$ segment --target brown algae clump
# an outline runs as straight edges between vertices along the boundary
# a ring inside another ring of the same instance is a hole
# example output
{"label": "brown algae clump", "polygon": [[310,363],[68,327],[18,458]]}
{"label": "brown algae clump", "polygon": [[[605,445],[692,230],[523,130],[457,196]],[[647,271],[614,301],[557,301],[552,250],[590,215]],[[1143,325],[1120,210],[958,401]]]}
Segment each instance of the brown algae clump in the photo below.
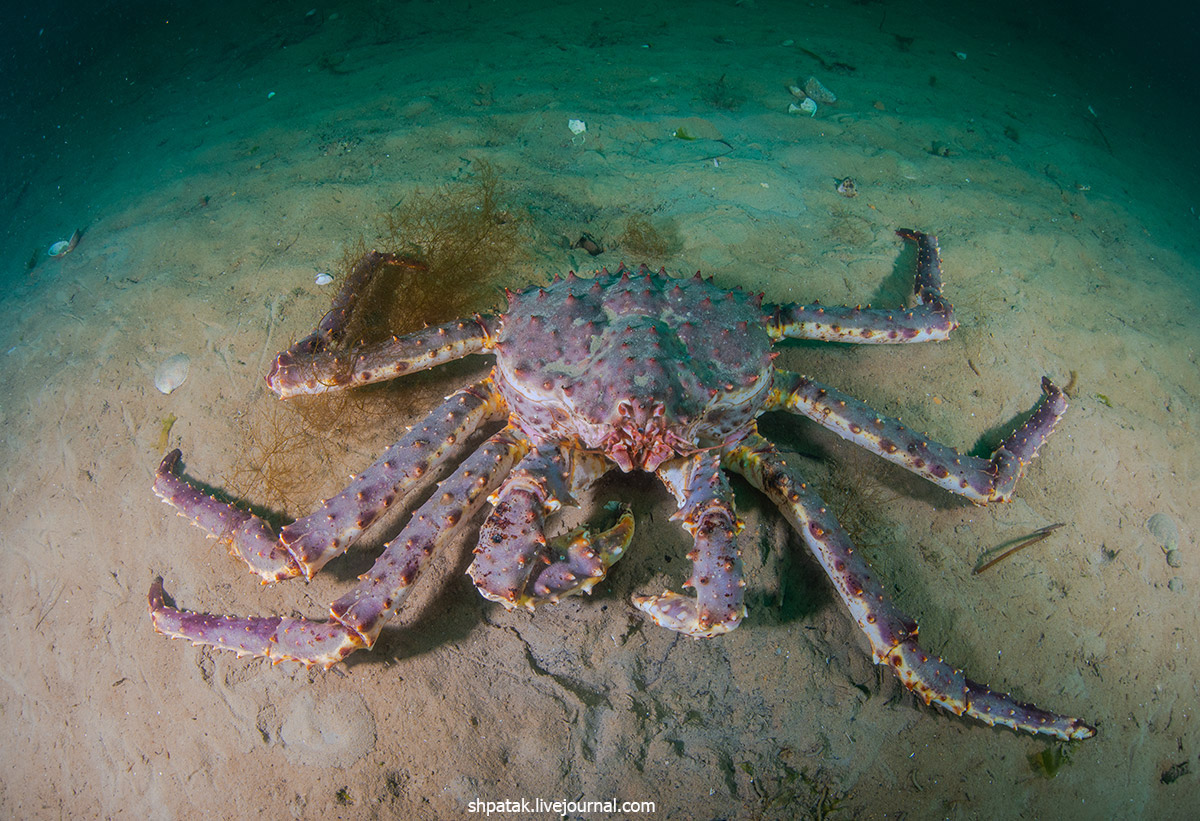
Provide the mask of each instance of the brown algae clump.
{"label": "brown algae clump", "polygon": [[673,244],[671,238],[655,227],[647,217],[634,215],[626,219],[625,228],[619,239],[619,244],[631,263],[660,262],[671,255]]}
{"label": "brown algae clump", "polygon": [[[354,308],[344,332],[331,349],[346,352],[424,327],[494,307],[502,291],[496,284],[522,252],[520,222],[502,205],[504,193],[493,167],[477,160],[470,183],[407,196],[386,214],[378,247],[389,258],[354,296]],[[444,393],[435,374],[414,374],[402,389],[392,382],[312,397],[299,397],[283,402],[270,395],[253,409],[242,456],[227,481],[239,497],[260,500],[290,515],[304,514],[319,500],[321,494],[335,491],[344,473],[340,461],[361,462],[361,453],[381,449],[404,432],[397,421],[436,400]],[[343,288],[369,247],[361,240],[348,249],[336,279]]]}

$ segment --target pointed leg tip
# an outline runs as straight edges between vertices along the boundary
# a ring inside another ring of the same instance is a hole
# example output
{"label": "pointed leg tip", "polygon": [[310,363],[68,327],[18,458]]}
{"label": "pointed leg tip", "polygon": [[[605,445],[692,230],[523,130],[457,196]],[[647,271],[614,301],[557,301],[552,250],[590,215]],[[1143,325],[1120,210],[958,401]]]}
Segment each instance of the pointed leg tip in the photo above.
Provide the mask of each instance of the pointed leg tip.
{"label": "pointed leg tip", "polygon": [[158,469],[158,473],[173,473],[181,458],[182,454],[180,448],[175,448],[165,454]]}
{"label": "pointed leg tip", "polygon": [[148,595],[148,602],[151,614],[165,607],[163,577],[159,575],[152,581]]}
{"label": "pointed leg tip", "polygon": [[1097,729],[1079,719],[1074,719],[1072,728],[1068,734],[1070,740],[1083,740],[1091,738],[1097,735]]}

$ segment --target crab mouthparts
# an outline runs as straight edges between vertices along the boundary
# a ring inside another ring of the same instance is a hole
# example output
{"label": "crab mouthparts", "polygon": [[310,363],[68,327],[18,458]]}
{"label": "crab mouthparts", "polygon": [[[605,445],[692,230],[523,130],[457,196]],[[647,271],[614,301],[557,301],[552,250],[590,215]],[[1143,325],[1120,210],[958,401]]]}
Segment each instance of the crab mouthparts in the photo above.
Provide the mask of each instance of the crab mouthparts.
{"label": "crab mouthparts", "polygon": [[636,469],[653,472],[663,462],[676,456],[676,450],[667,442],[669,435],[664,418],[664,408],[660,405],[655,405],[644,424],[639,424],[628,403],[622,402],[618,407],[621,418],[603,443],[604,451],[625,473]]}
{"label": "crab mouthparts", "polygon": [[605,449],[607,454],[625,473],[636,469],[653,472],[663,462],[675,456],[674,450],[660,440],[650,441],[644,436],[642,441],[633,441],[622,438],[607,445]]}

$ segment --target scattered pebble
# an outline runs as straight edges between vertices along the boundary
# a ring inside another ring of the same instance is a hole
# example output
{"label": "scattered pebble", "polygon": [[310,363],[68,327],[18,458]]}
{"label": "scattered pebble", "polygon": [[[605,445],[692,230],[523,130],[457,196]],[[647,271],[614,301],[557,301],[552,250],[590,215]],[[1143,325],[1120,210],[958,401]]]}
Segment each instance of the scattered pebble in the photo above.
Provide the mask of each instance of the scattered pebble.
{"label": "scattered pebble", "polygon": [[837,97],[816,78],[811,76],[805,82],[804,91],[806,96],[822,104],[831,104],[837,102]]}
{"label": "scattered pebble", "polygon": [[186,381],[190,367],[190,358],[185,354],[180,353],[172,356],[162,363],[155,374],[154,381],[155,387],[163,394],[170,394]]}
{"label": "scattered pebble", "polygon": [[1184,585],[1183,581],[1180,577],[1176,576],[1170,579],[1168,583],[1168,589],[1172,592],[1179,592],[1184,589]]}
{"label": "scattered pebble", "polygon": [[843,196],[850,198],[857,196],[857,189],[856,184],[852,178],[848,177],[839,180],[836,191]]}
{"label": "scattered pebble", "polygon": [[592,256],[596,256],[604,253],[603,247],[599,245],[591,235],[585,232],[581,234],[581,237],[570,247],[584,250]]}
{"label": "scattered pebble", "polygon": [[321,272],[317,274],[314,281],[316,285],[321,286],[327,285],[333,283],[333,278],[330,274]]}
{"label": "scattered pebble", "polygon": [[1157,512],[1149,517],[1146,523],[1146,527],[1158,543],[1165,555],[1168,566],[1172,568],[1181,568],[1183,561],[1183,553],[1178,549],[1179,533],[1177,525],[1167,513]]}
{"label": "scattered pebble", "polygon": [[1163,550],[1168,553],[1177,549],[1179,534],[1177,525],[1167,513],[1158,512],[1150,516],[1146,523],[1146,527],[1159,543]]}

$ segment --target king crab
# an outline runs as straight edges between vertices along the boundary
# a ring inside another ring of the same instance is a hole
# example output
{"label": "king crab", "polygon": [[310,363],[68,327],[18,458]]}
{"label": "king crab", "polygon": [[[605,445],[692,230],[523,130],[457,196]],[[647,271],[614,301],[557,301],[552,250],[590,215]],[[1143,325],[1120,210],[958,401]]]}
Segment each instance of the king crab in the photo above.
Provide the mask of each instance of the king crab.
{"label": "king crab", "polygon": [[546,518],[613,467],[656,473],[679,503],[675,517],[693,537],[691,597],[673,592],[633,599],[658,625],[695,637],[711,637],[734,630],[746,615],[738,534],[741,527],[724,470],[736,471],[772,499],[812,551],[870,643],[876,663],[888,665],[924,701],[979,720],[1067,740],[1089,738],[1096,731],[1080,719],[1054,714],[990,690],[917,645],[917,624],[898,610],[846,533],[794,467],[757,430],[756,417],[771,410],[800,414],[874,453],[980,505],[1011,498],[1016,482],[1068,407],[1063,392],[1044,377],[1042,396],[1031,417],[987,459],[969,456],[919,435],[838,390],[772,366],[772,344],[786,338],[863,343],[902,343],[945,339],[957,324],[942,291],[937,238],[905,229],[898,235],[918,245],[914,308],[907,310],[762,304],[762,296],[725,290],[699,277],[680,281],[645,269],[557,279],[548,286],[509,294],[507,311],[432,327],[373,346],[337,351],[358,292],[385,266],[404,263],[396,256],[372,252],[361,259],[315,332],[278,355],[266,379],[281,398],[362,386],[486,351],[496,356],[488,377],[455,393],[319,509],[276,532],[259,517],[210,497],[177,475],[180,451],[167,453],[156,474],[154,492],[211,535],[223,540],[266,583],[314,573],[353,544],[383,513],[453,458],[459,445],[490,421],[506,423],[458,466],[411,518],[353,590],[331,604],[329,621],[271,617],[238,618],[189,612],[166,605],[161,577],[153,583],[148,597],[154,629],[163,634],[244,654],[330,667],[361,647],[371,648],[436,549],[490,501],[468,573],[483,596],[508,608],[534,606],[591,589],[630,546],[634,521],[627,510],[603,532],[577,531],[547,538]]}

